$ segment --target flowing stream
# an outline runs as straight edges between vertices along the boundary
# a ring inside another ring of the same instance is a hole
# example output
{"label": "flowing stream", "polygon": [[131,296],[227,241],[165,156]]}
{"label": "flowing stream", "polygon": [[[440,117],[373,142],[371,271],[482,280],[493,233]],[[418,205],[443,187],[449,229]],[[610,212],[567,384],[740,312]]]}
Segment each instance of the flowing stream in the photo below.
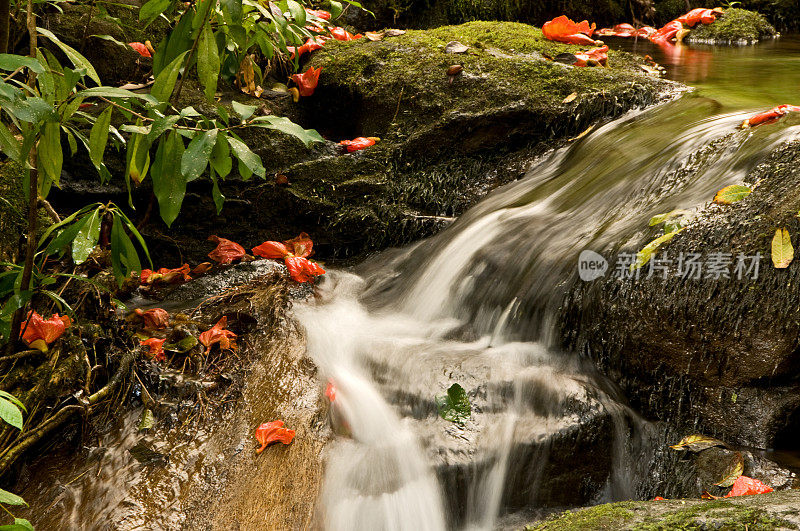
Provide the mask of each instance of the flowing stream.
{"label": "flowing stream", "polygon": [[[330,382],[334,393],[330,419],[337,435],[326,449],[323,485],[316,518],[326,530],[484,530],[515,527],[543,511],[604,501],[650,497],[659,472],[651,464],[654,446],[652,426],[627,407],[624,396],[583,357],[559,348],[563,327],[558,314],[565,294],[578,280],[577,258],[584,249],[598,252],[609,260],[609,273],[615,267],[614,254],[622,248],[636,250],[654,237],[649,217],[675,209],[700,209],[722,187],[740,182],[777,145],[800,134],[800,117],[794,116],[773,125],[742,131],[736,127],[744,118],[783,103],[800,104],[800,38],[788,37],[746,48],[683,47],[661,50],[646,42],[620,41],[611,45],[649,54],[667,67],[669,76],[699,89],[676,100],[599,125],[564,148],[534,162],[524,178],[495,191],[433,238],[374,256],[353,270],[329,270],[314,299],[294,306],[294,313],[305,329],[308,353],[319,369],[320,385]],[[126,415],[123,428],[105,438],[95,461],[61,456],[47,462],[24,495],[42,502],[31,517],[40,528],[108,528],[141,529],[186,527],[180,505],[190,483],[207,483],[213,493],[216,476],[225,470],[226,448],[239,443],[236,455],[252,443],[252,426],[262,421],[257,396],[272,383],[265,360],[259,377],[247,380],[254,396],[221,431],[231,432],[223,445],[206,434],[168,442],[170,463],[144,472],[128,455],[138,414]],[[436,399],[456,382],[465,389],[473,407],[463,426],[439,418]],[[259,461],[247,461],[243,476],[280,468],[281,454],[266,451]],[[296,407],[312,416],[314,398],[306,397]],[[58,500],[47,495],[60,480]]]}
{"label": "flowing stream", "polygon": [[[585,249],[603,252],[645,243],[650,216],[676,209],[696,209],[709,201],[720,188],[739,182],[777,144],[800,134],[800,120],[793,118],[775,125],[741,132],[735,127],[750,114],[781,104],[798,86],[798,39],[788,39],[745,50],[725,50],[717,64],[705,57],[705,76],[698,74],[696,58],[657,51],[637,49],[667,60],[672,76],[701,84],[699,92],[642,112],[633,112],[601,127],[533,165],[524,178],[493,193],[437,236],[415,245],[373,257],[354,271],[329,271],[318,301],[296,307],[296,314],[306,329],[309,353],[335,387],[334,421],[342,435],[331,447],[321,502],[325,529],[403,530],[490,529],[501,524],[497,517],[546,501],[558,500],[549,466],[568,434],[581,429],[607,431],[610,437],[572,457],[578,470],[583,459],[611,460],[605,482],[586,489],[589,501],[635,498],[646,469],[647,423],[624,405],[624,398],[576,354],[558,350],[558,309],[565,291],[577,278],[577,256]],[[463,386],[472,401],[473,413],[463,428],[438,417],[434,398],[455,382]],[[775,68],[784,74],[756,81],[754,91],[741,86],[732,98],[731,76],[740,84],[748,72]],[[795,63],[791,73],[783,61]]]}

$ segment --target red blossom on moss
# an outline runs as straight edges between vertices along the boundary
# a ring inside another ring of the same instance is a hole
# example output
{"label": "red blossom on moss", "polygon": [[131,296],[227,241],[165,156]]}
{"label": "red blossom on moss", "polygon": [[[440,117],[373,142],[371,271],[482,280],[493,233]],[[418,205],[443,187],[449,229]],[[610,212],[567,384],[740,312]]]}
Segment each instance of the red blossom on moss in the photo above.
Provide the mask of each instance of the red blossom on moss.
{"label": "red blossom on moss", "polygon": [[152,57],[152,56],[146,45],[140,42],[131,42],[127,44],[142,56],[145,57]]}
{"label": "red blossom on moss", "polygon": [[217,243],[216,248],[208,254],[209,258],[221,264],[229,264],[235,261],[240,260],[246,256],[246,252],[244,248],[237,243],[227,239],[212,235],[207,240]]}
{"label": "red blossom on moss", "polygon": [[138,308],[134,310],[137,316],[142,317],[144,329],[162,329],[168,327],[170,318],[168,312],[160,308],[155,308],[145,311]]}
{"label": "red blossom on moss", "polygon": [[149,338],[145,340],[140,340],[140,345],[148,347],[149,351],[149,355],[153,360],[158,361],[165,361],[166,357],[163,348],[166,339],[153,338]]}
{"label": "red blossom on moss", "polygon": [[693,27],[699,23],[706,24],[710,24],[715,21],[717,13],[712,10],[712,9],[698,8],[692,10],[678,18],[676,20],[690,27]]}
{"label": "red blossom on moss", "polygon": [[315,69],[314,67],[310,67],[307,71],[301,74],[295,74],[291,76],[291,80],[297,85],[300,95],[306,97],[313,95],[314,91],[317,86],[322,67]]}
{"label": "red blossom on moss", "polygon": [[676,36],[677,32],[683,29],[683,24],[677,20],[673,20],[651,35],[650,34],[649,40],[657,44],[662,44],[669,43]]}
{"label": "red blossom on moss", "polygon": [[594,48],[584,52],[579,52],[575,54],[576,59],[575,66],[580,67],[585,67],[591,65],[598,65],[606,66],[608,57],[607,53],[609,49],[607,45],[602,47]]}
{"label": "red blossom on moss", "polygon": [[280,420],[276,420],[267,423],[263,423],[256,429],[255,434],[256,439],[262,446],[255,451],[260,454],[266,447],[275,442],[280,442],[287,445],[291,443],[295,435],[295,431],[284,427],[284,422]]}
{"label": "red blossom on moss", "polygon": [[46,345],[50,345],[59,338],[72,323],[71,319],[67,316],[60,316],[56,313],[46,320],[40,316],[37,312],[31,310],[28,314],[26,321],[21,324],[20,331],[22,335],[22,339],[29,347],[36,341],[43,341]]}
{"label": "red blossom on moss", "polygon": [[237,346],[235,340],[237,336],[235,333],[225,328],[227,324],[227,317],[223,316],[213,327],[199,335],[199,340],[206,348],[210,348],[213,344],[219,344],[221,349],[237,350]]}
{"label": "red blossom on moss", "polygon": [[334,39],[341,41],[348,41],[360,39],[364,36],[360,34],[353,35],[345,29],[341,27],[330,27],[330,32]]}
{"label": "red blossom on moss", "polygon": [[594,45],[597,43],[591,38],[596,27],[594,23],[590,25],[587,20],[577,24],[567,17],[563,15],[545,23],[542,27],[542,31],[545,37],[550,40],[571,44],[588,45]]}

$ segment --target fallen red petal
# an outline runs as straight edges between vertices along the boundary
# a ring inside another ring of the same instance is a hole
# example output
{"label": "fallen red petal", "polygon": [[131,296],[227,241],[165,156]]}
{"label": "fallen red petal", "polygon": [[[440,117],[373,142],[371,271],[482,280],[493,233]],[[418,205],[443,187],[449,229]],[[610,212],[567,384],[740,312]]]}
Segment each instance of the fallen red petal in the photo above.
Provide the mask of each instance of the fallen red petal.
{"label": "fallen red petal", "polygon": [[334,402],[336,397],[336,388],[333,382],[334,381],[329,380],[327,384],[325,392],[325,396],[329,399],[330,402]]}
{"label": "fallen red petal", "polygon": [[208,254],[209,258],[221,264],[229,264],[236,260],[240,260],[246,256],[245,249],[237,243],[227,239],[213,235],[208,238],[209,241],[217,242],[217,247]]}
{"label": "fallen red petal", "polygon": [[315,10],[307,8],[305,8],[306,13],[317,17],[318,18],[325,20],[330,20],[331,18],[331,13],[328,12],[323,10]]}
{"label": "fallen red petal", "polygon": [[313,243],[307,233],[303,232],[295,238],[282,242],[292,255],[305,258],[309,257],[313,251]]}
{"label": "fallen red petal", "polygon": [[235,340],[237,336],[235,333],[224,328],[227,324],[227,317],[223,316],[213,327],[199,335],[199,340],[206,348],[210,348],[213,344],[219,344],[221,349],[225,349],[236,350],[237,346]]}
{"label": "fallen red petal", "polygon": [[253,254],[264,258],[275,259],[281,259],[289,255],[291,253],[283,243],[275,241],[267,241],[252,249]]}
{"label": "fallen red petal", "polygon": [[756,479],[745,476],[740,476],[734,483],[732,489],[725,497],[731,497],[749,495],[761,494],[773,492],[773,489],[767,485]]}
{"label": "fallen red petal", "polygon": [[147,57],[151,57],[151,54],[146,45],[140,42],[132,42],[127,44],[136,51],[142,56]]}
{"label": "fallen red petal", "polygon": [[261,424],[255,431],[255,436],[261,447],[257,449],[257,453],[261,453],[267,446],[274,442],[280,442],[287,445],[292,441],[295,435],[295,431],[284,427],[284,422],[280,420],[273,421]]}
{"label": "fallen red petal", "polygon": [[190,268],[188,264],[184,264],[182,267],[170,269],[166,268],[159,268],[156,272],[149,269],[142,269],[140,273],[140,284],[147,285],[158,283],[177,283],[191,280],[190,272]]}
{"label": "fallen red petal", "polygon": [[317,86],[322,67],[315,69],[314,67],[310,67],[307,71],[301,74],[295,74],[291,76],[291,80],[297,85],[300,95],[306,97],[313,95],[314,91]]}
{"label": "fallen red petal", "polygon": [[358,137],[352,140],[343,140],[339,142],[340,145],[345,146],[348,152],[353,152],[357,151],[362,150],[375,144],[376,143],[374,139],[363,137]]}
{"label": "fallen red petal", "polygon": [[161,329],[166,328],[169,324],[169,313],[160,308],[156,308],[145,311],[138,308],[133,311],[143,319],[143,325],[145,329]]}
{"label": "fallen red petal", "polygon": [[591,38],[596,27],[595,24],[589,25],[588,21],[584,21],[580,23],[576,23],[567,17],[563,15],[545,23],[542,27],[542,32],[547,39],[570,44],[589,45],[596,45],[595,41]]}
{"label": "fallen red petal", "polygon": [[166,357],[163,351],[163,346],[166,340],[167,339],[152,338],[148,338],[150,339],[140,341],[140,344],[149,348],[149,353],[150,357],[156,361],[165,361]]}
{"label": "fallen red petal", "polygon": [[21,324],[22,339],[29,347],[35,340],[43,340],[47,345],[51,344],[60,337],[71,324],[71,319],[67,316],[60,316],[57,313],[52,315],[49,319],[45,320],[36,311],[30,311],[26,321]]}
{"label": "fallen red petal", "polygon": [[302,257],[287,256],[285,259],[285,264],[289,271],[291,278],[297,282],[302,283],[313,280],[315,276],[321,275],[325,273],[324,269],[314,262]]}

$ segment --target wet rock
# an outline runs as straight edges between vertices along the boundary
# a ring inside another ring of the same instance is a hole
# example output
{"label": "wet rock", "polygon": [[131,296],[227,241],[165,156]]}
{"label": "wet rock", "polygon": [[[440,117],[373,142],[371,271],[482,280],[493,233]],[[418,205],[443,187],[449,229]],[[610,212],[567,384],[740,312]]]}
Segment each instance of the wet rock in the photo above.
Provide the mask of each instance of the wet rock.
{"label": "wet rock", "polygon": [[699,25],[689,33],[684,42],[695,43],[733,45],[745,45],[754,44],[764,39],[771,38],[776,36],[775,28],[761,14],[743,9],[730,8],[713,23],[708,25]]}
{"label": "wet rock", "polygon": [[565,512],[525,528],[531,531],[544,530],[602,529],[613,530],[636,529],[796,529],[800,523],[796,508],[800,500],[800,491],[795,490],[758,495],[708,501],[694,500],[668,500],[645,502],[624,502]]}
{"label": "wet rock", "polygon": [[783,143],[749,173],[744,181],[757,187],[746,200],[727,206],[712,205],[661,250],[673,257],[691,252],[704,253],[719,252],[753,256],[761,252],[759,277],[686,280],[677,275],[628,282],[610,279],[579,285],[566,302],[567,326],[577,325],[567,342],[592,356],[604,372],[618,382],[635,407],[651,418],[669,421],[694,433],[699,431],[737,445],[796,451],[800,424],[800,347],[800,312],[795,288],[800,274],[800,263],[793,263],[786,269],[774,269],[769,259],[771,239],[777,227],[786,227],[794,236],[800,232],[800,222],[796,216],[800,194],[800,142]]}

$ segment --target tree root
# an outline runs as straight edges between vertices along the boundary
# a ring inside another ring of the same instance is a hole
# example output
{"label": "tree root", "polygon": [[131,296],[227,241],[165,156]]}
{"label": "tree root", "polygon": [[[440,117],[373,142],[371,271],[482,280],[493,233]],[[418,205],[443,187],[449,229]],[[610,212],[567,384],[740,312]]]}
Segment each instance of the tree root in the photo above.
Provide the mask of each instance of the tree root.
{"label": "tree root", "polygon": [[0,476],[6,474],[10,468],[23,454],[27,450],[46,436],[64,424],[75,413],[82,411],[90,413],[92,408],[108,397],[120,384],[129,372],[138,352],[135,348],[125,352],[121,359],[119,367],[109,382],[101,389],[89,396],[85,405],[72,405],[64,406],[53,415],[41,423],[34,429],[23,434],[17,442],[0,454]]}

